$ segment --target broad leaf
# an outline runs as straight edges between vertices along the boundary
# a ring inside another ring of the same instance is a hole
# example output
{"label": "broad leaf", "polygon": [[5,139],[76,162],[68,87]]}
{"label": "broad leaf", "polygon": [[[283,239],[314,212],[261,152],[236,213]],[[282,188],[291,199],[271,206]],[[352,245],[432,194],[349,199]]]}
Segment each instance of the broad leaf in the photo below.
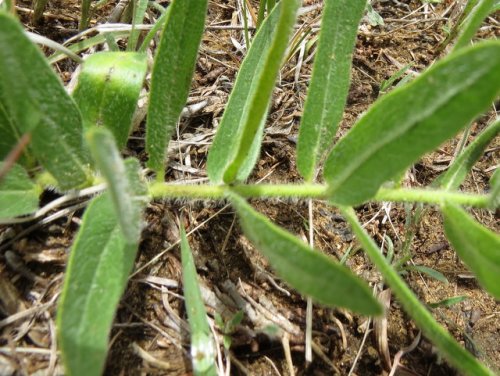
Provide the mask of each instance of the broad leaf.
{"label": "broad leaf", "polygon": [[70,189],[85,183],[87,179],[84,163],[82,128],[80,114],[75,104],[68,94],[40,51],[30,42],[19,23],[7,14],[0,12],[0,102],[0,129],[3,139],[3,131],[7,128],[11,129],[6,132],[9,142],[27,132],[32,132],[32,137],[29,149],[37,160],[55,177],[61,189]]}
{"label": "broad leaf", "polygon": [[208,0],[174,0],[169,6],[167,18],[155,59],[152,75],[150,97],[147,120],[146,137],[146,148],[149,155],[148,166],[157,172],[157,178],[163,181],[167,147],[170,136],[174,129],[186,102],[194,70],[198,50],[204,28]]}
{"label": "broad leaf", "polygon": [[258,157],[264,124],[276,79],[286,50],[291,32],[295,23],[296,15],[299,4],[298,0],[289,0],[278,3],[260,27],[241,67],[226,109],[209,154],[207,164],[207,170],[210,180],[214,183],[242,181],[249,176]]}
{"label": "broad leaf", "polygon": [[358,29],[358,25],[364,13],[367,0],[326,0],[324,7],[317,53],[315,60],[310,84],[299,131],[297,150],[297,167],[307,181],[313,180],[318,164],[327,150],[333,143],[336,130],[341,119],[349,90],[352,55]]}
{"label": "broad leaf", "polygon": [[482,226],[473,219],[462,208],[451,203],[447,203],[441,207],[444,218],[444,224],[446,235],[450,241],[458,255],[476,276],[480,284],[491,294],[497,299],[500,299],[500,285],[497,278],[500,274],[500,236]]}
{"label": "broad leaf", "polygon": [[366,284],[348,269],[319,251],[313,250],[293,235],[273,223],[263,215],[258,213],[241,197],[233,193],[229,196],[237,211],[241,225],[245,234],[255,246],[266,258],[279,277],[285,281],[302,294],[310,297],[320,303],[330,306],[341,306],[365,315],[377,315],[382,313],[381,307]]}
{"label": "broad leaf", "polygon": [[432,185],[438,184],[443,188],[449,190],[458,189],[475,163],[483,154],[483,152],[491,141],[500,133],[500,121],[497,121],[489,126],[458,156],[445,173],[440,176]]}
{"label": "broad leaf", "polygon": [[217,375],[215,363],[216,352],[214,347],[213,340],[204,305],[198,283],[196,269],[191,250],[188,243],[184,227],[181,227],[181,247],[184,297],[189,324],[191,331],[191,353],[193,368],[196,375]]}
{"label": "broad leaf", "polygon": [[340,204],[357,205],[373,197],[382,184],[401,173],[425,153],[430,151],[455,134],[488,107],[500,92],[500,41],[488,41],[469,48],[462,49],[437,63],[413,81],[381,97],[341,140],[336,144],[326,162],[324,175],[329,185],[330,201]]}
{"label": "broad leaf", "polygon": [[132,52],[101,52],[89,56],[85,61],[78,79],[78,84],[73,95],[82,113],[84,127],[88,128],[98,125],[102,125],[111,130],[117,142],[119,150],[125,146],[130,132],[134,113],[147,69],[146,55]]}
{"label": "broad leaf", "polygon": [[[3,219],[31,213],[38,209],[39,197],[41,189],[31,181],[25,170],[21,166],[14,164],[7,173],[0,181],[0,218]],[[0,171],[4,169],[5,163],[0,162]]]}
{"label": "broad leaf", "polygon": [[87,137],[91,153],[97,165],[108,185],[111,197],[114,203],[117,217],[125,238],[129,242],[134,244],[139,242],[142,229],[142,221],[141,219],[142,207],[145,200],[146,190],[138,177],[138,173],[140,166],[138,161],[134,159],[130,159],[124,162],[119,153],[113,138],[110,132],[104,128],[93,128],[87,132]]}
{"label": "broad leaf", "polygon": [[128,242],[122,232],[112,198],[106,193],[92,201],[84,214],[82,224],[70,253],[62,294],[59,302],[57,316],[58,340],[67,375],[76,376],[98,376],[102,374],[108,349],[108,339],[117,306],[124,291],[135,260],[138,244]]}

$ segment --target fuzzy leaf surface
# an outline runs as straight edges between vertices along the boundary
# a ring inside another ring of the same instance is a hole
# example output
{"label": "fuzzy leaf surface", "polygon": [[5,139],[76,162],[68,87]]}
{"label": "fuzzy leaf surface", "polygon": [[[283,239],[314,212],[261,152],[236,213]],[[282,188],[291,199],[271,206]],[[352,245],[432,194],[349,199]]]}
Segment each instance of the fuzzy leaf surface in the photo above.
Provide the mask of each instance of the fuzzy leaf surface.
{"label": "fuzzy leaf surface", "polygon": [[[10,218],[31,213],[38,209],[40,190],[30,179],[26,172],[21,166],[14,164],[0,182],[0,218]],[[4,163],[0,161],[0,170],[4,169]]]}
{"label": "fuzzy leaf surface", "polygon": [[497,167],[492,176],[490,180],[490,203],[492,208],[498,208],[500,205],[500,168]]}
{"label": "fuzzy leaf surface", "polygon": [[424,154],[434,149],[457,132],[485,110],[500,92],[500,41],[486,41],[472,47],[462,49],[435,64],[413,81],[381,97],[341,140],[334,147],[325,164],[324,176],[329,186],[330,200],[338,204],[357,205],[373,197],[382,184],[401,173]]}
{"label": "fuzzy leaf surface", "polygon": [[120,150],[125,146],[130,132],[134,113],[147,69],[146,55],[132,52],[101,52],[90,55],[84,62],[73,96],[82,113],[84,127],[88,129],[93,126],[102,125],[111,130]]}
{"label": "fuzzy leaf surface", "polygon": [[[94,127],[87,132],[88,143],[90,148],[91,154],[108,185],[111,197],[114,203],[117,217],[125,238],[129,242],[134,244],[139,242],[142,229],[142,203],[146,194],[146,190],[140,180],[138,173],[140,166],[138,161],[134,159],[130,159],[124,162],[117,148],[112,133],[106,129]],[[130,167],[127,169],[126,164]]]}
{"label": "fuzzy leaf surface", "polygon": [[473,142],[464,149],[462,153],[458,156],[445,173],[440,176],[435,182],[443,188],[449,190],[458,189],[477,160],[482,156],[484,151],[488,145],[500,132],[500,119],[486,128],[482,133],[477,136]]}
{"label": "fuzzy leaf surface", "polygon": [[122,233],[112,197],[108,192],[92,200],[85,212],[80,229],[71,250],[64,282],[63,291],[59,302],[57,316],[58,340],[67,376],[98,376],[102,374],[108,349],[108,339],[116,309],[126,286],[129,274],[132,269],[139,243],[130,243]]}
{"label": "fuzzy leaf surface", "polygon": [[210,150],[207,163],[207,173],[212,183],[230,183],[235,180],[244,181],[252,171],[259,154],[262,135],[272,93],[294,24],[299,3],[297,0],[286,0],[277,4],[259,28],[246,57],[241,67],[227,106]]}
{"label": "fuzzy leaf surface", "polygon": [[365,315],[377,315],[382,313],[382,309],[365,282],[353,274],[350,270],[319,251],[313,250],[293,235],[273,223],[263,215],[257,212],[242,198],[235,194],[231,194],[230,199],[236,210],[245,234],[254,245],[266,258],[279,277],[302,294],[310,297],[323,305],[343,307]]}
{"label": "fuzzy leaf surface", "polygon": [[199,287],[194,259],[187,239],[184,227],[181,227],[181,245],[182,265],[183,285],[184,297],[189,324],[191,331],[191,354],[193,366],[196,375],[216,375],[215,357],[216,355],[211,332],[207,318],[207,315]]}
{"label": "fuzzy leaf surface", "polygon": [[444,218],[444,226],[446,235],[460,258],[476,276],[482,287],[497,299],[500,299],[500,285],[497,278],[500,274],[500,236],[489,230],[474,220],[463,209],[456,205],[451,203],[447,203],[441,207]]}
{"label": "fuzzy leaf surface", "polygon": [[495,0],[480,0],[476,2],[473,8],[464,21],[460,24],[459,29],[459,34],[457,40],[455,44],[454,49],[462,48],[470,44],[472,39],[479,28],[484,19],[494,10],[494,6]]}
{"label": "fuzzy leaf surface", "polygon": [[350,84],[350,74],[352,62],[352,54],[356,39],[359,23],[364,13],[366,0],[325,0],[317,52],[314,63],[311,81],[299,130],[297,149],[297,167],[304,178],[308,181],[312,180],[319,163],[327,150],[333,143],[336,131],[344,110]]}
{"label": "fuzzy leaf surface", "polygon": [[166,151],[170,136],[174,129],[186,102],[195,66],[197,54],[204,28],[208,0],[174,0],[169,6],[167,18],[161,37],[154,63],[151,82],[150,101],[148,111],[146,131],[146,149],[149,155],[148,166],[162,175],[165,168]]}
{"label": "fuzzy leaf surface", "polygon": [[[2,86],[0,83],[0,159],[2,160],[6,157],[22,136],[19,131],[15,123],[7,111],[4,105],[6,100],[3,100],[5,94],[2,91]],[[25,156],[26,150],[21,155],[18,163],[24,165],[25,160]]]}
{"label": "fuzzy leaf surface", "polygon": [[[52,174],[62,190],[76,187],[86,182],[85,159],[83,152],[83,143],[81,117],[78,108],[66,91],[56,75],[48,64],[44,56],[25,34],[20,24],[8,14],[0,11],[0,102],[0,123],[1,139],[5,136],[11,143],[15,138],[14,146],[21,134],[31,132],[32,136],[29,149],[42,166]],[[3,145],[0,152],[5,153]]]}

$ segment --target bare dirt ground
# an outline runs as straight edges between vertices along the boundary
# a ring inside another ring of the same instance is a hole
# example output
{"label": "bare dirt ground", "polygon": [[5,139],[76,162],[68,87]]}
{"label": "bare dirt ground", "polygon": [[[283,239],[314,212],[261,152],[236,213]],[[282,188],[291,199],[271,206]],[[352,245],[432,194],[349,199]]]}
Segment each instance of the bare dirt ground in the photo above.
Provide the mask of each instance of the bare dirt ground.
{"label": "bare dirt ground", "polygon": [[[388,374],[397,353],[412,343],[420,332],[386,290],[383,294],[389,307],[386,319],[374,320],[344,311],[314,306],[313,333],[313,363],[305,364],[304,356],[305,300],[274,277],[266,262],[242,235],[231,207],[219,202],[158,201],[150,204],[146,212],[147,222],[134,271],[116,317],[105,375],[186,375],[192,373],[188,352],[189,337],[182,295],[178,224],[180,213],[185,218],[207,308],[211,318],[217,311],[227,322],[239,309],[245,312],[244,319],[231,335],[232,345],[230,351],[221,350],[234,375],[291,375],[290,366],[297,375],[348,375],[379,375]],[[60,292],[69,248],[80,223],[81,209],[55,220],[4,227],[0,231],[0,375],[30,375],[61,374],[54,326],[57,298]],[[387,236],[393,241],[396,260],[401,258],[406,243],[411,253],[410,264],[427,266],[444,274],[450,283],[445,284],[418,272],[408,272],[404,278],[425,304],[456,296],[466,296],[465,300],[450,307],[433,309],[434,315],[466,348],[493,368],[500,370],[500,305],[480,288],[446,242],[439,213],[431,207],[426,207],[418,221],[410,223],[419,208],[400,204],[367,204],[357,209],[360,218],[379,245],[388,245]],[[432,5],[417,1],[378,0],[373,6],[385,20],[385,25],[370,26],[365,18],[360,29],[355,52],[348,106],[339,133],[340,137],[380,94],[381,83],[407,64],[412,64],[406,74],[417,74],[444,54],[437,49],[446,36],[445,29],[457,19],[462,1],[446,1]],[[168,180],[205,181],[206,155],[243,56],[242,3],[236,0],[210,1],[206,31],[188,104],[206,103],[181,121],[171,146]],[[289,182],[301,180],[295,168],[295,142],[309,78],[314,47],[304,44],[304,51],[293,54],[282,70],[271,108],[261,158],[250,180],[266,182]],[[346,265],[370,282],[377,294],[385,290],[379,274],[364,255],[343,218],[325,203],[314,202],[315,246],[338,260],[351,249]],[[79,2],[54,0],[49,2],[42,25],[31,25],[30,16],[31,1],[19,1],[19,14],[27,29],[60,42],[78,34]],[[456,374],[423,337],[414,349],[403,356],[396,375],[452,375]],[[276,201],[252,201],[254,206],[277,223],[306,240],[308,229],[307,202]],[[410,170],[404,183],[415,188],[425,186],[450,164],[463,135],[459,135],[434,153],[426,156]],[[461,188],[471,192],[485,192],[494,167],[499,163],[500,139],[495,139]],[[299,23],[302,30],[311,28],[306,43],[314,39],[321,13],[322,0],[306,0]],[[143,125],[139,125],[131,138],[126,153],[145,160]],[[498,214],[474,209],[475,218],[494,230],[499,231]],[[499,16],[486,19],[478,38],[498,36]],[[71,79],[75,66],[66,59],[54,66],[66,83]],[[472,126],[467,143],[496,115],[494,109]],[[109,4],[94,15],[93,24],[105,22],[117,4]],[[41,206],[58,197],[53,191],[42,196]],[[257,11],[258,1],[250,1],[250,10]],[[158,15],[151,11],[150,21]]]}

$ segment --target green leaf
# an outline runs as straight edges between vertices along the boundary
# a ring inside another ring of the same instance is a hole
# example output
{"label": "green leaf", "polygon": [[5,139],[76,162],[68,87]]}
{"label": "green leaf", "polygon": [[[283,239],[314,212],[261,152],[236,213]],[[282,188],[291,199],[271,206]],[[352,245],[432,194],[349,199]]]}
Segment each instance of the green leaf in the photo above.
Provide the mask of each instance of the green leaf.
{"label": "green leaf", "polygon": [[489,230],[472,219],[463,209],[456,205],[451,203],[446,203],[441,208],[444,218],[444,226],[446,235],[460,258],[476,276],[480,284],[491,294],[497,299],[500,299],[500,285],[497,278],[500,274],[500,236]]}
{"label": "green leaf", "polygon": [[188,316],[188,320],[191,331],[191,356],[195,375],[217,375],[216,370],[215,361],[216,353],[201,293],[198,284],[196,269],[191,250],[188,243],[185,231],[183,226],[181,226],[181,251],[182,259],[184,299]]}
{"label": "green leaf", "polygon": [[0,85],[0,148],[0,159],[4,159],[8,155],[12,149],[17,143],[21,137],[21,135],[16,126],[13,120],[8,113],[4,105],[5,101],[3,98],[5,97],[5,93],[2,92],[3,89],[1,83]]}
{"label": "green leaf", "polygon": [[425,266],[419,265],[409,265],[404,268],[406,270],[412,270],[420,272],[425,274],[441,282],[448,284],[448,281],[446,277],[440,272],[434,269]]}
{"label": "green leaf", "polygon": [[324,8],[316,58],[314,63],[311,81],[300,126],[297,149],[297,167],[307,181],[312,181],[319,163],[327,150],[333,143],[336,131],[343,114],[350,84],[350,75],[352,56],[359,24],[365,10],[366,0],[326,0]]}
{"label": "green leaf", "polygon": [[170,6],[165,9],[161,7],[159,8],[164,9],[162,14],[161,15],[156,21],[152,27],[144,38],[140,47],[138,51],[143,53],[147,51],[150,46],[150,44],[153,39],[156,35],[162,28],[166,21],[168,17],[168,15],[171,9],[171,7]]}
{"label": "green leaf", "polygon": [[495,0],[479,0],[470,11],[467,16],[459,26],[459,32],[456,43],[454,47],[454,51],[469,45],[474,35],[481,25],[483,21],[493,10]]}
{"label": "green leaf", "polygon": [[496,122],[488,126],[454,161],[445,173],[438,177],[433,184],[439,184],[443,189],[451,190],[458,189],[475,163],[483,154],[483,152],[491,141],[500,133],[500,120],[497,120]]}
{"label": "green leaf", "polygon": [[493,208],[498,208],[500,205],[500,168],[497,167],[490,180],[490,206]]}
{"label": "green leaf", "polygon": [[366,13],[368,21],[368,23],[372,26],[384,26],[385,24],[383,19],[380,14],[376,11],[375,10],[369,1],[366,5]]}
{"label": "green leaf", "polygon": [[303,295],[309,296],[318,302],[330,306],[340,306],[365,315],[378,315],[382,313],[381,307],[366,284],[348,269],[319,251],[313,250],[293,235],[271,222],[264,216],[258,213],[242,198],[231,192],[230,198],[237,211],[244,233],[255,246],[266,258],[277,274],[281,278]]}
{"label": "green leaf", "polygon": [[148,166],[157,172],[157,178],[163,180],[167,147],[170,136],[174,129],[187,99],[194,70],[198,50],[204,28],[208,0],[174,0],[169,6],[167,18],[155,59],[152,73],[150,97],[147,120],[146,135],[146,149],[149,155]]}
{"label": "green leaf", "polygon": [[132,30],[128,41],[127,48],[128,51],[135,51],[137,44],[141,31],[136,29],[136,25],[139,25],[143,23],[144,18],[148,5],[148,0],[136,0],[133,15],[132,26]]}
{"label": "green leaf", "polygon": [[147,60],[145,54],[126,52],[102,52],[90,55],[85,61],[78,79],[78,84],[73,95],[82,113],[84,127],[88,129],[93,126],[102,125],[110,129],[114,136],[120,150],[125,146],[130,132],[134,113],[147,69]]}
{"label": "green leaf", "polygon": [[[32,132],[30,149],[35,158],[55,177],[61,189],[69,189],[81,185],[87,181],[84,163],[82,128],[80,114],[75,104],[55,74],[51,69],[42,53],[30,42],[19,23],[9,15],[0,11],[0,97],[1,103],[0,128],[2,132],[7,128],[11,128],[6,134],[10,143],[14,137],[18,139],[20,134]],[[16,127],[16,133],[11,129]]]}
{"label": "green leaf", "polygon": [[76,376],[98,376],[102,374],[108,348],[108,339],[117,306],[124,291],[135,260],[138,244],[128,242],[121,230],[112,198],[106,193],[92,201],[84,214],[82,224],[70,253],[62,294],[59,302],[57,314],[58,341],[67,375]]}
{"label": "green leaf", "polygon": [[[0,181],[0,218],[10,218],[31,213],[38,209],[39,197],[41,189],[31,181],[27,173],[21,166],[14,164],[7,173]],[[5,168],[5,162],[0,162],[0,172]]]}
{"label": "green leaf", "polygon": [[435,303],[430,303],[427,305],[431,308],[448,307],[449,307],[466,300],[469,298],[466,296],[456,296],[454,297],[448,298]]}
{"label": "green leaf", "polygon": [[437,322],[428,310],[406,284],[391,265],[387,261],[381,251],[359,222],[353,209],[349,207],[340,207],[341,211],[344,217],[350,224],[358,240],[369,257],[383,276],[385,282],[392,290],[400,303],[406,312],[415,322],[427,338],[431,340],[440,351],[462,374],[480,376],[478,375],[491,376],[495,375],[490,370],[471,354],[456,342],[454,338]]}
{"label": "green leaf", "polygon": [[404,66],[386,80],[382,81],[382,82],[379,89],[379,95],[383,94],[390,89],[394,82],[402,77],[402,79],[398,82],[396,86],[398,86],[404,84],[410,80],[412,76],[404,76],[407,70],[411,68],[413,64],[409,63]]}
{"label": "green leaf", "polygon": [[242,65],[223,117],[209,154],[207,164],[207,170],[210,180],[214,183],[241,181],[245,180],[251,172],[258,157],[264,124],[276,78],[278,74],[289,41],[289,37],[293,29],[299,4],[298,0],[286,0],[277,4],[260,27]]}
{"label": "green leaf", "polygon": [[[94,36],[72,43],[68,46],[68,50],[76,54],[95,46],[107,42],[107,38],[111,38],[115,40],[124,39],[128,36],[130,32],[126,30],[116,31],[110,31],[100,30],[100,33]],[[49,64],[54,64],[68,57],[68,55],[61,51],[56,51],[48,57]]]}
{"label": "green leaf", "polygon": [[357,205],[373,197],[382,184],[401,173],[425,153],[434,149],[470,122],[487,108],[500,92],[500,41],[486,41],[473,47],[462,49],[437,63],[413,81],[381,97],[341,140],[334,147],[325,164],[324,176],[329,185],[330,201],[340,204]]}
{"label": "green leaf", "polygon": [[142,228],[142,220],[141,218],[142,208],[145,201],[146,189],[140,180],[138,173],[140,166],[138,161],[134,159],[130,159],[124,162],[119,153],[112,135],[106,128],[92,128],[87,133],[87,137],[91,153],[97,165],[108,185],[111,197],[115,206],[116,214],[124,236],[126,240],[132,244],[138,243],[140,239]]}

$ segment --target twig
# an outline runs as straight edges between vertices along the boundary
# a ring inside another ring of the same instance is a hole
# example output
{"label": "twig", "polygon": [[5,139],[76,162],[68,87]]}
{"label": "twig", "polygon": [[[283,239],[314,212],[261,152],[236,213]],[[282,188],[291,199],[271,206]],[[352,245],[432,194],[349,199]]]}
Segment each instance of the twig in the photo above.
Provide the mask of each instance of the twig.
{"label": "twig", "polygon": [[289,339],[289,333],[285,332],[282,337],[282,344],[284,351],[286,361],[289,371],[289,375],[291,376],[295,376],[295,372],[292,359],[291,354]]}
{"label": "twig", "polygon": [[2,320],[0,320],[0,328],[2,328],[13,323],[31,316],[45,310],[53,305],[58,298],[59,294],[55,294],[49,302],[39,305],[30,308],[20,312],[14,314],[9,316]]}

